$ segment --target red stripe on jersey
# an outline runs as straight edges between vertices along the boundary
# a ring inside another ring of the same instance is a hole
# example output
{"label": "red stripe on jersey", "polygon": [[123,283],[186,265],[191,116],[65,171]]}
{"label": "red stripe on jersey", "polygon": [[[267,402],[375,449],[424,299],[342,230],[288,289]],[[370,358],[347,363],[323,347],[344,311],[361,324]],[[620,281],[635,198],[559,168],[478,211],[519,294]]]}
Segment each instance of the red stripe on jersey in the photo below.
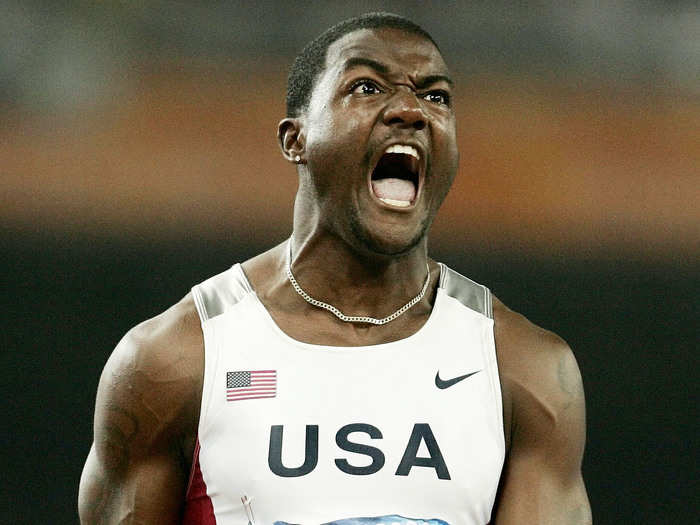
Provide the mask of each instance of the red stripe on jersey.
{"label": "red stripe on jersey", "polygon": [[272,394],[267,394],[269,395],[264,395],[254,396],[252,395],[243,397],[235,398],[228,398],[229,401],[235,401],[245,399],[257,399],[268,398],[272,398],[276,397]]}
{"label": "red stripe on jersey", "polygon": [[211,500],[207,493],[207,488],[202,476],[199,459],[200,449],[200,445],[197,439],[190,476],[185,499],[185,505],[183,514],[182,525],[216,525],[216,519]]}

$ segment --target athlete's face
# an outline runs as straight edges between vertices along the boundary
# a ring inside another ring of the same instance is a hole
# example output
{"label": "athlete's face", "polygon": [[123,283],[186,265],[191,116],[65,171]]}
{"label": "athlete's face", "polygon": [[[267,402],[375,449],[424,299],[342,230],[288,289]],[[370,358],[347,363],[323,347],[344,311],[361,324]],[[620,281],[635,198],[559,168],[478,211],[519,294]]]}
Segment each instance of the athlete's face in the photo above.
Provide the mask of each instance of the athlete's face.
{"label": "athlete's face", "polygon": [[393,29],[357,30],[344,36],[329,47],[325,70],[317,80],[309,105],[301,118],[307,176],[302,176],[301,186],[309,185],[323,225],[357,247],[386,255],[404,253],[419,243],[426,233],[452,183],[458,164],[454,114],[451,101],[451,82],[442,56],[430,41],[420,36]]}

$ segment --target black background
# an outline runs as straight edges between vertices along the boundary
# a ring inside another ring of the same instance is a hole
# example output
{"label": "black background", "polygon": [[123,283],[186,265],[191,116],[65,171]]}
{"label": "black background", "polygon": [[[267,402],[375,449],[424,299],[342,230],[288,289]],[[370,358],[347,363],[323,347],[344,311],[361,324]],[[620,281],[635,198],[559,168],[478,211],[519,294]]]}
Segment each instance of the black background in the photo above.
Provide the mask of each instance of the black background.
{"label": "black background", "polygon": [[[650,265],[611,256],[606,260],[539,259],[520,253],[461,253],[437,249],[433,256],[490,287],[507,305],[565,338],[575,351],[584,378],[588,409],[588,442],[583,468],[596,523],[691,523],[697,515],[696,423],[697,318],[696,303],[700,290],[697,264],[679,261]],[[100,371],[113,347],[131,326],[162,311],[187,293],[191,286],[282,239],[270,239],[260,243],[231,239],[179,239],[161,243],[58,237],[7,232],[1,237],[3,294],[2,369],[6,424],[2,439],[4,484],[0,514],[1,523],[77,523],[77,490],[80,473],[91,442],[93,402]]]}

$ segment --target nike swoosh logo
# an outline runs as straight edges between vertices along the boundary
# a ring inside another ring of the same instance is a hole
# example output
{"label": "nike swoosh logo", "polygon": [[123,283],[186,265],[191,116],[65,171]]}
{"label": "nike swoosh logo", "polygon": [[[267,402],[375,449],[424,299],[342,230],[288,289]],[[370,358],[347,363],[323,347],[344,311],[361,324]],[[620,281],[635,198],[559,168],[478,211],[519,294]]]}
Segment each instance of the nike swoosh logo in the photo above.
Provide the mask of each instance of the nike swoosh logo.
{"label": "nike swoosh logo", "polygon": [[439,370],[436,374],[435,378],[435,382],[436,386],[440,389],[445,389],[481,371],[482,370],[477,370],[477,371],[450,379],[446,380],[441,379],[439,375]]}

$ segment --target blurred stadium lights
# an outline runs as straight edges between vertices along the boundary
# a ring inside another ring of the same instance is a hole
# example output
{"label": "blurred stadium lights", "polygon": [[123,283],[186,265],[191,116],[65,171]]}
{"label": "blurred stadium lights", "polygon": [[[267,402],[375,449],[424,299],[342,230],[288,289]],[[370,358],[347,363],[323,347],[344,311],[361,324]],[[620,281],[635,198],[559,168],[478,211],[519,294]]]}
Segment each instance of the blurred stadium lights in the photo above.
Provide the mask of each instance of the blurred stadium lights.
{"label": "blurred stadium lights", "polygon": [[[513,2],[235,2],[207,4],[163,1],[54,3],[4,0],[0,20],[0,199],[0,222],[14,231],[53,230],[113,236],[176,236],[193,231],[219,238],[235,224],[253,228],[258,234],[278,236],[288,231],[294,186],[293,172],[278,155],[273,131],[283,111],[285,73],[293,57],[306,42],[334,22],[372,9],[403,13],[426,27],[440,44],[461,88],[457,98],[463,172],[435,225],[436,242],[455,240],[449,224],[472,224],[458,241],[474,244],[598,255],[621,249],[654,257],[700,254],[697,201],[700,110],[700,7],[693,1],[536,2],[534,6]],[[255,185],[250,173],[265,173],[268,185]],[[272,185],[279,189],[272,197],[266,189]]]}

